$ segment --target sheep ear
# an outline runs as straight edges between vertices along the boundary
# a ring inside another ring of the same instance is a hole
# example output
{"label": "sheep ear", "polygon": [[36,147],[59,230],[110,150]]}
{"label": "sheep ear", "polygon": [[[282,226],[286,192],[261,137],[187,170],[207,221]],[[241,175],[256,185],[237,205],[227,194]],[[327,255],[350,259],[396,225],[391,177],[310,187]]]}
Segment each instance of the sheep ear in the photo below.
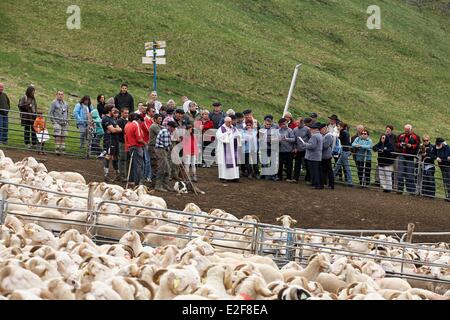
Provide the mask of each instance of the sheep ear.
{"label": "sheep ear", "polygon": [[264,297],[271,297],[275,295],[268,289],[263,285],[265,284],[261,278],[257,278],[256,282],[255,283],[255,291]]}
{"label": "sheep ear", "polygon": [[43,247],[42,245],[37,245],[39,246],[35,246],[31,248],[30,253],[33,253]]}
{"label": "sheep ear", "polygon": [[153,282],[158,285],[160,285],[160,277],[169,270],[165,269],[161,269],[157,271],[156,271],[153,276]]}
{"label": "sheep ear", "polygon": [[292,223],[296,224],[297,222],[298,224],[298,221],[294,219],[291,219]]}
{"label": "sheep ear", "polygon": [[138,283],[142,284],[141,285],[149,290],[151,296],[151,300],[153,300],[155,296],[155,290],[152,285],[145,280],[141,279],[137,279]]}
{"label": "sheep ear", "polygon": [[280,222],[283,217],[284,216],[282,216],[277,218],[276,219],[277,223],[279,220]]}

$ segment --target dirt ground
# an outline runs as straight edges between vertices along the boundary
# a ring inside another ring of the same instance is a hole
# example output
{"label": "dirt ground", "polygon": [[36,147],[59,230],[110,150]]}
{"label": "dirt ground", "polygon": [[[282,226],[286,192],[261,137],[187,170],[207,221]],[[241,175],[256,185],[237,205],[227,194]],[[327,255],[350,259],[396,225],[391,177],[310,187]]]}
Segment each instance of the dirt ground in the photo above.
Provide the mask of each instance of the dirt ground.
{"label": "dirt ground", "polygon": [[[196,185],[207,194],[197,197],[194,193],[178,196],[174,193],[167,194],[155,193],[165,199],[171,209],[183,210],[187,203],[193,202],[205,211],[215,208],[220,208],[239,217],[249,214],[254,214],[260,217],[263,223],[276,223],[274,218],[287,213],[299,221],[296,227],[302,228],[333,229],[361,229],[406,230],[407,224],[411,222],[415,224],[415,231],[450,231],[450,203],[440,200],[391,193],[386,194],[377,190],[350,188],[338,185],[335,190],[312,190],[301,181],[298,185],[292,183],[242,179],[240,183],[223,184],[219,181],[216,168],[204,169],[200,167],[198,171],[199,181]],[[83,174],[88,182],[97,181],[102,181],[103,176],[102,163],[97,160],[91,160],[51,156],[37,156],[35,153],[34,157],[45,164],[49,171],[74,171]],[[16,162],[31,154],[27,151],[8,150],[4,153]],[[450,236],[440,237],[415,237],[414,241],[445,241],[450,242]]]}

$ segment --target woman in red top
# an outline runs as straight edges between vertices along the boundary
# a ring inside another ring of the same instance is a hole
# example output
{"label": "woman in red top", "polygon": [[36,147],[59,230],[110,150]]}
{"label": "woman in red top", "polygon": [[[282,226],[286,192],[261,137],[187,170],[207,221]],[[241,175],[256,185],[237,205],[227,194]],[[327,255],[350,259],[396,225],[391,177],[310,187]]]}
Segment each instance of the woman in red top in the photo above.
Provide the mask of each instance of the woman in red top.
{"label": "woman in red top", "polygon": [[287,112],[284,116],[284,118],[288,121],[287,123],[289,128],[293,130],[299,126],[299,122],[298,121],[294,121],[292,114],[289,112]]}
{"label": "woman in red top", "polygon": [[192,181],[197,183],[196,166],[196,162],[199,151],[197,138],[196,138],[194,133],[193,126],[190,124],[186,126],[186,135],[184,136],[182,141],[183,145],[183,161],[187,175],[189,175],[190,169],[192,166]]}
{"label": "woman in red top", "polygon": [[[201,126],[202,134],[203,157],[205,160],[205,150],[215,139],[215,131],[213,132],[208,132],[208,130],[213,130],[214,128],[214,124],[212,120],[210,120],[209,115],[209,111],[207,110],[203,110],[201,114],[201,121],[202,125]],[[210,164],[206,163],[202,166],[205,168],[209,168]],[[210,155],[214,156],[214,153]]]}
{"label": "woman in red top", "polygon": [[144,149],[144,177],[146,182],[151,183],[152,181],[151,159],[149,153],[148,146],[150,139],[150,127],[153,123],[153,121],[149,116],[148,114],[150,113],[150,108],[148,108],[147,111],[147,115],[140,115],[141,119],[145,120],[140,122],[143,139],[145,144]]}

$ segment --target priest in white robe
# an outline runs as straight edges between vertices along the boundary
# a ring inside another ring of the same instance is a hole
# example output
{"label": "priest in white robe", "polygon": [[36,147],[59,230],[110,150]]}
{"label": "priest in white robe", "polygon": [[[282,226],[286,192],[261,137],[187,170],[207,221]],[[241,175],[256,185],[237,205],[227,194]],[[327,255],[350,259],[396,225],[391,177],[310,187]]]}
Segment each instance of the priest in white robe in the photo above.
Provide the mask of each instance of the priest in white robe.
{"label": "priest in white robe", "polygon": [[223,125],[216,132],[217,143],[216,152],[216,158],[219,170],[219,179],[224,180],[239,181],[239,149],[241,146],[241,136],[239,132],[232,124],[232,120],[230,117],[226,117]]}

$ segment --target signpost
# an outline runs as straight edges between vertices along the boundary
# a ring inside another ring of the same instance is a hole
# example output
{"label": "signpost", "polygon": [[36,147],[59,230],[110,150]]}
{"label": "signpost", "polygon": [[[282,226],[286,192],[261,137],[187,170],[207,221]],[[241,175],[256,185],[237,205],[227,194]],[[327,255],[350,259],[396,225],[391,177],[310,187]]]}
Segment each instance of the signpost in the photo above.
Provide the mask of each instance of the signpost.
{"label": "signpost", "polygon": [[166,60],[165,56],[166,54],[165,50],[166,46],[166,41],[154,41],[152,42],[145,43],[146,56],[142,58],[142,64],[153,64],[154,68],[154,74],[153,91],[157,91],[157,65],[166,65]]}

